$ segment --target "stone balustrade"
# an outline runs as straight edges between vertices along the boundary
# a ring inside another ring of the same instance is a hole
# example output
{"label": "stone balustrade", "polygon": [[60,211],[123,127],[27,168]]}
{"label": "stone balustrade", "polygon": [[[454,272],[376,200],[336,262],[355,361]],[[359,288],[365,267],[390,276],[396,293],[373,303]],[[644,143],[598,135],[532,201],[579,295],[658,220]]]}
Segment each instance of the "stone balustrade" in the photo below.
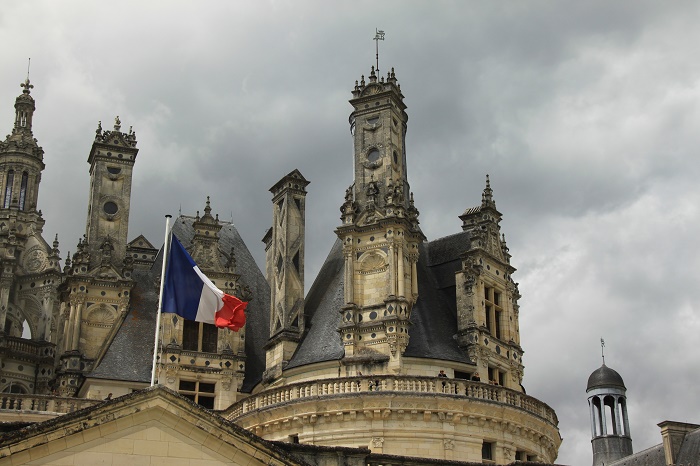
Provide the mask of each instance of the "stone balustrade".
{"label": "stone balustrade", "polygon": [[55,354],[55,345],[52,343],[44,341],[35,341],[16,337],[4,336],[0,340],[0,347],[8,349],[11,355],[14,354],[28,355],[35,358],[53,358]]}
{"label": "stone balustrade", "polygon": [[19,394],[9,393],[0,393],[0,411],[20,411],[41,412],[61,414],[65,414],[100,403],[102,400],[94,400],[46,395]]}
{"label": "stone balustrade", "polygon": [[267,390],[259,394],[248,397],[231,406],[224,414],[229,420],[235,420],[251,412],[296,400],[339,396],[345,394],[383,392],[398,392],[404,394],[431,394],[453,398],[475,400],[493,403],[500,403],[515,407],[537,416],[556,426],[558,421],[554,410],[544,403],[520,392],[496,385],[459,379],[449,379],[434,377],[422,377],[381,375],[316,380],[292,384],[278,388]]}

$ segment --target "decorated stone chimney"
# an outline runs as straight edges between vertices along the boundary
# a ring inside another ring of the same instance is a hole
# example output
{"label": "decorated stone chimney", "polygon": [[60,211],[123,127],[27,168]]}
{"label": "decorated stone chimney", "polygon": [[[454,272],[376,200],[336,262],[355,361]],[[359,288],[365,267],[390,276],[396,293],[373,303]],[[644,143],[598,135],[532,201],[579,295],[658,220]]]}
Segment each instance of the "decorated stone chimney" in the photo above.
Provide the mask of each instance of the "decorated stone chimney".
{"label": "decorated stone chimney", "polygon": [[305,209],[306,187],[309,183],[297,169],[284,177],[271,188],[273,207],[273,226],[264,240],[266,244],[266,270],[271,293],[270,306],[270,338],[266,346],[266,371],[263,378],[270,381],[280,376],[285,366],[292,356],[305,330],[304,299]]}
{"label": "decorated stone chimney", "polygon": [[130,291],[134,284],[132,277],[134,259],[126,253],[133,167],[138,153],[136,135],[131,128],[127,133],[121,132],[121,120],[117,116],[112,130],[104,130],[99,122],[88,160],[90,167],[90,187],[86,231],[85,235],[79,241],[75,252],[66,270],[67,276],[63,286],[63,334],[61,364],[58,372],[59,392],[65,395],[73,395],[80,384],[84,373],[88,372],[99,363],[124,319],[129,308]]}
{"label": "decorated stone chimney", "polygon": [[517,284],[510,278],[516,269],[510,265],[510,257],[504,236],[500,231],[501,213],[497,210],[488,174],[480,205],[466,210],[460,217],[463,231],[469,232],[469,243],[461,257],[462,265],[456,274],[456,294],[458,314],[458,343],[476,364],[482,378],[516,390],[522,390],[521,383],[523,374],[522,351],[519,334],[519,294]]}
{"label": "decorated stone chimney", "polygon": [[415,207],[407,178],[405,141],[408,119],[402,93],[393,69],[384,77],[378,77],[373,67],[367,81],[362,77],[355,85],[350,102],[354,109],[350,117],[351,132],[354,139],[354,183],[346,190],[345,201],[341,207],[341,226],[335,231],[342,242],[345,261],[345,293],[339,329],[345,351],[344,361],[350,373],[360,371],[363,365],[372,364],[375,371],[401,372],[402,366],[402,355],[409,342],[411,310],[418,297],[417,274],[418,246],[425,238],[418,225],[418,211]]}

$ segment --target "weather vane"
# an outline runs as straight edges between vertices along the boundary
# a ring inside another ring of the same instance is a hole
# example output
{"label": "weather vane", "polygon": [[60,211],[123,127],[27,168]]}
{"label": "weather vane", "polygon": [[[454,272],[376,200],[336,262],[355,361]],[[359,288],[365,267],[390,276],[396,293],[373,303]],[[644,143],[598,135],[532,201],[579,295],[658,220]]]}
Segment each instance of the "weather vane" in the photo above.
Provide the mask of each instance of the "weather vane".
{"label": "weather vane", "polygon": [[376,32],[374,39],[376,44],[376,70],[377,74],[379,73],[378,58],[378,43],[380,40],[384,41],[385,32],[381,30],[376,29],[375,28]]}
{"label": "weather vane", "polygon": [[601,336],[601,354],[603,362],[603,366],[605,364],[604,355],[604,351],[605,343],[603,338]]}

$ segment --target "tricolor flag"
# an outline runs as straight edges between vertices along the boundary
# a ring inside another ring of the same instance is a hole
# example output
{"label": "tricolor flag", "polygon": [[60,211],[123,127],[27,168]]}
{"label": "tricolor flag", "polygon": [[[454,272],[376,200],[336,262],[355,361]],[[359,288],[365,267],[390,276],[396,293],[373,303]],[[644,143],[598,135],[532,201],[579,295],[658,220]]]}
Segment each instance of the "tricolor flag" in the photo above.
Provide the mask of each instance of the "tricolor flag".
{"label": "tricolor flag", "polygon": [[213,284],[210,279],[203,274],[190,255],[176,237],[172,235],[169,259],[166,265],[165,280],[162,299],[162,313],[174,313],[186,319],[215,325],[220,328],[228,328],[237,332],[245,323],[245,310],[248,304],[233,296],[226,294]]}

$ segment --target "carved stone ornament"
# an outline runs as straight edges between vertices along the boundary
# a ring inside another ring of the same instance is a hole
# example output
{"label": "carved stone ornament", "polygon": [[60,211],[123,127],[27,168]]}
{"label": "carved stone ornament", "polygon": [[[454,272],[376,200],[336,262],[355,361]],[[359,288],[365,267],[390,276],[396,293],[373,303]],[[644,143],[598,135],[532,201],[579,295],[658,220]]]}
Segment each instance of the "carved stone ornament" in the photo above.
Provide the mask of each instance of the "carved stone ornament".
{"label": "carved stone ornament", "polygon": [[510,461],[512,458],[512,450],[508,447],[504,447],[503,450],[503,454],[504,458],[506,461]]}
{"label": "carved stone ornament", "polygon": [[453,450],[454,448],[454,441],[451,439],[445,439],[443,443],[444,445],[444,449],[447,450]]}
{"label": "carved stone ornament", "polygon": [[374,253],[369,253],[362,261],[360,264],[360,271],[365,273],[382,271],[381,270],[386,268],[387,266],[385,259],[380,254]]}
{"label": "carved stone ornament", "polygon": [[47,259],[46,253],[40,249],[37,248],[32,250],[27,253],[25,261],[25,266],[28,272],[32,273],[36,273],[41,271],[45,268]]}
{"label": "carved stone ornament", "polygon": [[225,391],[230,391],[231,387],[232,379],[231,377],[226,377],[221,379],[221,383],[222,387]]}
{"label": "carved stone ornament", "polygon": [[383,437],[373,437],[372,440],[372,447],[375,448],[381,448],[383,447],[384,439]]}

